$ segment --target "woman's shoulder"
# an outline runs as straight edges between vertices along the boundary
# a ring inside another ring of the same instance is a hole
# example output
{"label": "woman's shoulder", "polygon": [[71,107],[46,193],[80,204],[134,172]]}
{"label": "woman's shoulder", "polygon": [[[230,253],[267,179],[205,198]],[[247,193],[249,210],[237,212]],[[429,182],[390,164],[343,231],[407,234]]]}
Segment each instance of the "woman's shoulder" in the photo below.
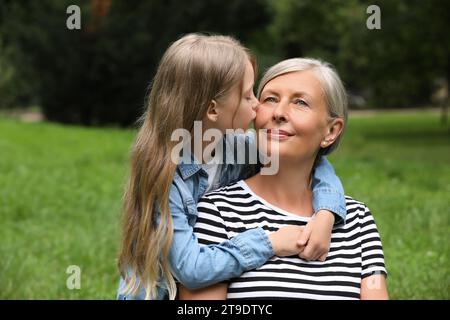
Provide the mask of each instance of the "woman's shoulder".
{"label": "woman's shoulder", "polygon": [[218,217],[222,216],[221,208],[222,210],[224,206],[238,206],[243,201],[239,198],[246,198],[247,196],[246,191],[242,187],[239,182],[235,182],[228,185],[215,190],[210,191],[202,196],[198,202],[197,209],[199,213],[199,217],[209,217],[214,216]]}
{"label": "woman's shoulder", "polygon": [[345,194],[345,196],[347,213],[347,220],[348,220],[355,216],[359,216],[361,218],[368,217],[366,216],[371,216],[371,213],[369,209],[365,203]]}
{"label": "woman's shoulder", "polygon": [[246,192],[247,191],[243,188],[242,183],[243,180],[239,180],[239,181],[231,183],[214,190],[212,190],[205,194],[205,196],[224,195],[229,195],[233,194]]}
{"label": "woman's shoulder", "polygon": [[359,221],[359,223],[365,224],[374,222],[374,218],[370,210],[365,203],[347,195],[346,194],[345,199],[347,211],[346,224],[354,222]]}
{"label": "woman's shoulder", "polygon": [[210,203],[219,201],[223,200],[229,203],[236,201],[240,201],[239,199],[245,199],[249,197],[248,191],[245,189],[242,183],[243,179],[238,181],[227,185],[214,190],[212,190],[203,195],[199,202],[210,202]]}
{"label": "woman's shoulder", "polygon": [[366,207],[365,203],[354,198],[348,195],[345,195],[346,205],[347,206],[351,206]]}

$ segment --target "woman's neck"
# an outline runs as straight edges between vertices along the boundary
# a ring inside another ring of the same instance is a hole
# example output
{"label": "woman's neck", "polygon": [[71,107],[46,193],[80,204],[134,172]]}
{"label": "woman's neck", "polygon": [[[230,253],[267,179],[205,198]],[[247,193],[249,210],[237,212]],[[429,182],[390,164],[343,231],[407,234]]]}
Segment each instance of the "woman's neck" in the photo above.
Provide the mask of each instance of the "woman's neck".
{"label": "woman's neck", "polygon": [[261,175],[260,173],[246,180],[247,184],[255,193],[263,198],[270,203],[284,210],[304,216],[311,216],[313,212],[312,205],[311,176],[313,161],[305,161],[301,163],[284,161],[280,159],[279,169],[277,173],[273,175]]}

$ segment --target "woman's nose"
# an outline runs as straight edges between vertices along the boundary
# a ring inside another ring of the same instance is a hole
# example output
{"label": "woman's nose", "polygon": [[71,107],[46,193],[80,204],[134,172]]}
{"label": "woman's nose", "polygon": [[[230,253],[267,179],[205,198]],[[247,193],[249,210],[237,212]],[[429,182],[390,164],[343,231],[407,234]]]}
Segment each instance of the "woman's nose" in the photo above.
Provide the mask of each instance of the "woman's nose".
{"label": "woman's nose", "polygon": [[283,122],[287,121],[287,104],[282,101],[281,100],[273,110],[273,112],[272,119],[277,122]]}

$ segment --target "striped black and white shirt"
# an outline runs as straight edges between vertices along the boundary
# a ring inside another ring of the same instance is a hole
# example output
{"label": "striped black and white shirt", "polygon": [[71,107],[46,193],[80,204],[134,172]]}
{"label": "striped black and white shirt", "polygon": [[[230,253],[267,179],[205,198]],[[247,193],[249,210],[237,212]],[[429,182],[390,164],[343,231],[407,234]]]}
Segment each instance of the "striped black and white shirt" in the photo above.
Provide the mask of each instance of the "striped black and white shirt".
{"label": "striped black and white shirt", "polygon": [[[333,227],[329,254],[325,262],[302,260],[298,256],[284,257],[274,256],[261,267],[244,273],[240,277],[229,280],[227,299],[360,299],[361,278],[375,274],[386,274],[382,246],[375,222],[369,210],[364,204],[346,196],[347,219],[346,224]],[[206,194],[198,204],[198,218],[194,231],[203,245],[219,243],[247,230],[260,227],[268,233],[273,232],[284,226],[291,225],[305,225],[311,218],[303,217],[274,206],[252,192],[243,180],[234,184]]]}

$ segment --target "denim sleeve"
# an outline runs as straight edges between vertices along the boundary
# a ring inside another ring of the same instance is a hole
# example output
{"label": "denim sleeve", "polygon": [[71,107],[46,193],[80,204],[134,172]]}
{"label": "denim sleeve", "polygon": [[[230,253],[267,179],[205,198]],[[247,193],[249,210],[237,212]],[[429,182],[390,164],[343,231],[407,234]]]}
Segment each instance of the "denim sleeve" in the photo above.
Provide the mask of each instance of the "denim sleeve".
{"label": "denim sleeve", "polygon": [[173,224],[174,233],[171,248],[169,254],[169,259],[173,274],[184,286],[191,290],[207,286],[239,276],[245,271],[253,269],[262,265],[270,258],[274,255],[273,248],[269,239],[265,232],[260,228],[253,229],[240,234],[233,238],[216,245],[201,246],[191,227],[188,222],[187,214],[192,214],[185,211],[181,197],[176,187],[172,186],[170,197],[170,207]]}
{"label": "denim sleeve", "polygon": [[332,166],[324,156],[321,156],[315,167],[312,181],[313,195],[313,208],[316,213],[320,210],[328,210],[334,213],[336,218],[335,224],[345,223],[346,215],[347,214],[345,197],[343,187],[340,180],[335,173]]}

